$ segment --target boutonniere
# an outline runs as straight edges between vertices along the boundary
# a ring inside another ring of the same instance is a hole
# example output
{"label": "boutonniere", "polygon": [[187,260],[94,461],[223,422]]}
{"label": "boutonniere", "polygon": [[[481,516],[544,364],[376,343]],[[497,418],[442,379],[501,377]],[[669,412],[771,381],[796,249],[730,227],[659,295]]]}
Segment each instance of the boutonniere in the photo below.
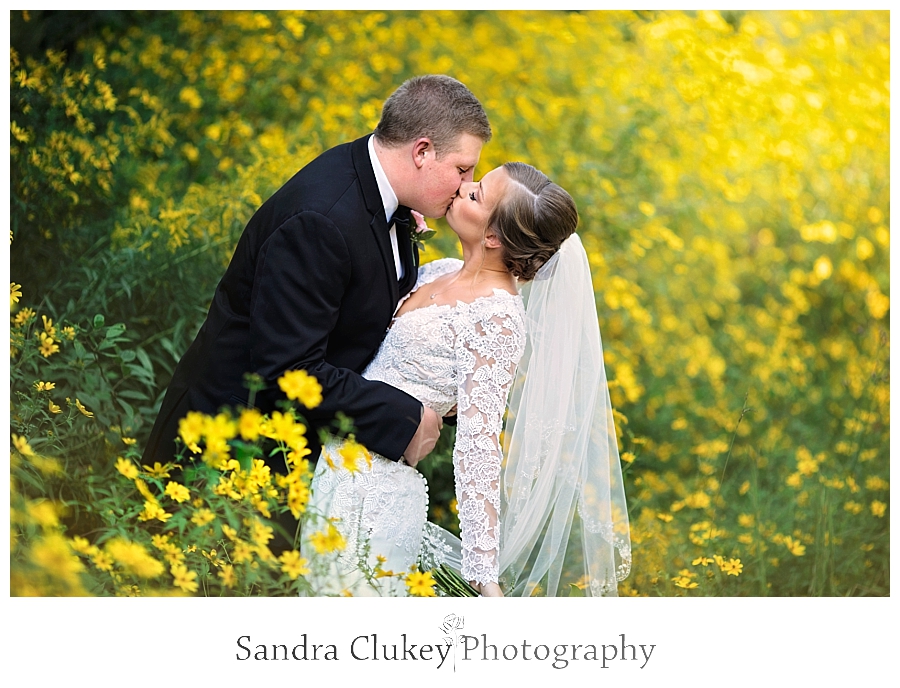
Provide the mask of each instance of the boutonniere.
{"label": "boutonniere", "polygon": [[420,251],[424,250],[424,242],[430,238],[437,231],[427,226],[424,216],[415,210],[410,210],[414,224],[410,222],[410,238],[413,243],[418,246]]}

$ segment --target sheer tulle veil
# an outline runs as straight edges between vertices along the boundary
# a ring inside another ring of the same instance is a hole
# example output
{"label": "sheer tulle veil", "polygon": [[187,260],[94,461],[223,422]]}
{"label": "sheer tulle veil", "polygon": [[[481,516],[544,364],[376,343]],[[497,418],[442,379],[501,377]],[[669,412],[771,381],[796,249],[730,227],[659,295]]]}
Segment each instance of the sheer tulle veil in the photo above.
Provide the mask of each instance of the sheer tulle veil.
{"label": "sheer tulle veil", "polygon": [[578,234],[572,234],[522,291],[526,306],[526,348],[511,389],[503,443],[504,464],[501,477],[500,582],[507,596],[567,596],[573,584],[592,597],[617,595],[617,583],[629,574],[631,563],[630,534],[620,462],[604,363],[591,275],[586,254]]}

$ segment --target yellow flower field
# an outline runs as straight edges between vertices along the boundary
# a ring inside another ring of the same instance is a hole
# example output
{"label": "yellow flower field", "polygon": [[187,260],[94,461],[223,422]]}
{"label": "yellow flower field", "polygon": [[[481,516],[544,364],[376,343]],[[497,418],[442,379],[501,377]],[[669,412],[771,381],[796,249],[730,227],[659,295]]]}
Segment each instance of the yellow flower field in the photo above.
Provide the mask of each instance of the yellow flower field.
{"label": "yellow flower field", "polygon": [[[443,72],[462,80],[483,102],[494,130],[475,177],[510,159],[531,162],[572,193],[580,212],[579,231],[590,259],[631,518],[634,567],[620,595],[889,596],[889,102],[889,16],[886,11],[180,12],[93,14],[75,37],[62,30],[66,18],[46,11],[11,12],[11,595],[265,595],[310,593],[305,577],[318,565],[294,551],[275,557],[268,547],[277,514],[306,510],[310,467],[302,412],[321,401],[314,378],[284,377],[282,388],[299,406],[265,419],[249,412],[183,419],[182,437],[203,456],[184,465],[140,466],[140,452],[175,364],[193,338],[243,227],[258,205],[318,152],[373,130],[384,98],[405,79],[419,73]],[[421,466],[432,487],[432,518],[452,528],[451,432]],[[458,254],[452,232],[439,220],[423,260]],[[271,474],[254,448],[267,441],[279,445],[287,473]],[[393,572],[415,595],[434,595],[430,573]],[[325,558],[341,544],[319,523],[316,547]],[[571,571],[571,594],[581,594],[580,571]]]}

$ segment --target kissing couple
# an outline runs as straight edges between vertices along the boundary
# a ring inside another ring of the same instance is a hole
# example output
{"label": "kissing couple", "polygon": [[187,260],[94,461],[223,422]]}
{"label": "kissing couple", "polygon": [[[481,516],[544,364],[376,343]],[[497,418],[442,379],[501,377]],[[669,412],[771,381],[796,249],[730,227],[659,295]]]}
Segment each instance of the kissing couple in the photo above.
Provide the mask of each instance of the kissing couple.
{"label": "kissing couple", "polygon": [[[631,564],[628,518],[589,265],[576,229],[578,214],[572,197],[538,170],[521,162],[508,162],[473,182],[474,169],[492,132],[483,106],[463,83],[444,75],[422,75],[404,82],[386,101],[375,133],[328,150],[301,169],[257,210],[244,230],[197,337],[178,364],[143,455],[144,463],[172,461],[179,420],[192,410],[214,415],[223,406],[248,405],[243,375],[252,371],[264,381],[253,402],[262,413],[271,413],[284,397],[276,381],[288,370],[304,369],[322,385],[322,403],[303,415],[314,428],[327,427],[338,411],[352,418],[356,440],[373,453],[372,461],[344,467],[338,440],[310,447],[320,456],[312,484],[311,511],[332,519],[348,544],[323,585],[327,593],[390,594],[360,573],[360,556],[396,572],[445,564],[454,567],[482,596],[567,594],[574,584],[590,596],[615,595]],[[428,487],[415,466],[433,450],[444,422],[455,415],[457,427],[453,463],[461,539],[427,521]],[[459,240],[463,260],[445,258],[420,266],[416,238],[424,217],[445,219]]]}

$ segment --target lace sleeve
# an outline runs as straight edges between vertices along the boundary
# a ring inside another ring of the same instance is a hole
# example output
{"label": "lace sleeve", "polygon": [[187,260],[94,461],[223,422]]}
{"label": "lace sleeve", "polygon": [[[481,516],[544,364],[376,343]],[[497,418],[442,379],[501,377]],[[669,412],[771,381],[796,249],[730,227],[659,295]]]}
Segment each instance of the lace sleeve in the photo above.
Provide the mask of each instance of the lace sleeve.
{"label": "lace sleeve", "polygon": [[[483,584],[498,582],[499,566],[499,483],[501,464],[500,434],[507,396],[517,364],[524,347],[524,326],[520,311],[522,302],[516,297],[499,299],[499,309],[495,299],[486,299],[470,304],[469,312],[461,315],[456,334],[457,388],[457,433],[453,456],[454,473],[462,542],[462,574],[465,579]],[[518,307],[510,309],[510,302]]]}

